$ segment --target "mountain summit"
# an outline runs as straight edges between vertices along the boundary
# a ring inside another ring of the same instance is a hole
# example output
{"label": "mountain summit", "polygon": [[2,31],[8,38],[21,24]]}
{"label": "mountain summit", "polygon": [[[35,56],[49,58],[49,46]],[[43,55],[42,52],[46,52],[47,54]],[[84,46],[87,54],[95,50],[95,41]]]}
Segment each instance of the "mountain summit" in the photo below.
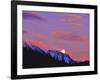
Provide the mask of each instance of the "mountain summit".
{"label": "mountain summit", "polygon": [[75,61],[71,59],[71,57],[67,54],[65,54],[59,51],[49,50],[48,49],[48,53],[47,51],[48,55],[49,55],[56,60],[61,61],[62,61],[67,64],[71,64],[76,62]]}
{"label": "mountain summit", "polygon": [[87,65],[89,65],[89,62],[87,61],[84,62],[86,63],[82,62],[75,61],[67,54],[65,54],[59,51],[53,50],[51,50],[45,51],[38,47],[37,46],[25,43],[23,45],[23,68],[34,68],[49,67],[56,67],[69,66],[73,66],[84,65],[82,64]]}

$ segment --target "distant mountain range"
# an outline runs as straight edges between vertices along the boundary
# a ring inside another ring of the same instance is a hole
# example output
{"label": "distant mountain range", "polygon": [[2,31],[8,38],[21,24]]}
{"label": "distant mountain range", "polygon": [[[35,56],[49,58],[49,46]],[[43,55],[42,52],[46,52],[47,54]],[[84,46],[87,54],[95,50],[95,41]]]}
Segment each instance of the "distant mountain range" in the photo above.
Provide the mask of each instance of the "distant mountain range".
{"label": "distant mountain range", "polygon": [[89,61],[84,61],[82,62],[80,61],[81,62],[73,60],[68,54],[65,54],[59,51],[53,50],[51,50],[45,51],[38,47],[37,46],[25,43],[23,45],[23,68],[36,68],[51,67],[56,67],[71,66],[82,66],[89,65]]}

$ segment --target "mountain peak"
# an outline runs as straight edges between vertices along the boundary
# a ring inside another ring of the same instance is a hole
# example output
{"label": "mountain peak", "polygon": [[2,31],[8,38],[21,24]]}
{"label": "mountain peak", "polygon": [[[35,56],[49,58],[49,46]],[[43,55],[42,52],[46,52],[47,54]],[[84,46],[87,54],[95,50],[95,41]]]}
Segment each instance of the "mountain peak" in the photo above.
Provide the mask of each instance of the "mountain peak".
{"label": "mountain peak", "polygon": [[64,61],[66,63],[74,62],[74,60],[72,60],[70,56],[67,54],[65,54],[59,51],[53,50],[48,50],[48,52],[47,53],[52,57],[57,60],[62,61]]}
{"label": "mountain peak", "polygon": [[[28,54],[26,55],[30,55],[32,53],[34,56],[32,57],[34,57],[33,61],[35,58],[35,55],[38,59],[36,60],[39,61],[37,60],[41,58],[41,60],[46,61],[44,62],[48,62],[46,64],[50,65],[50,64],[48,61],[49,58],[50,62],[52,61],[52,63],[51,64],[55,65],[55,67],[58,63],[60,66],[60,64],[64,65],[68,65],[66,66],[71,65],[85,65],[89,64],[89,61],[83,61],[85,62],[79,61],[81,62],[77,61],[75,61],[70,57],[71,56],[66,53],[62,53],[61,51],[53,50],[49,50],[45,51],[39,47],[35,45],[31,44],[24,43],[23,46],[23,47],[25,51],[24,52]],[[35,62],[36,64],[38,63],[36,62]],[[57,64],[54,64],[56,63],[57,61]],[[36,56],[37,55],[39,56]],[[42,57],[39,57],[40,56]],[[42,64],[41,65],[42,67]]]}

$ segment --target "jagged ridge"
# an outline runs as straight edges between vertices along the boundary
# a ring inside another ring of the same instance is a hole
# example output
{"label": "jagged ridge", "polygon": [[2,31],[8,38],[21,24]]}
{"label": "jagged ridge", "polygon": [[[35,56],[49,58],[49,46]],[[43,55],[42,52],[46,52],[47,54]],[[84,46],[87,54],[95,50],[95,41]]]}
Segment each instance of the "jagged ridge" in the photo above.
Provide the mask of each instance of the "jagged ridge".
{"label": "jagged ridge", "polygon": [[[44,67],[55,67],[58,66],[56,67],[64,66],[68,66],[81,65],[84,63],[82,62],[78,62],[73,60],[68,54],[64,54],[58,51],[50,50],[47,51],[47,52],[36,46],[31,44],[28,44],[24,43],[23,46],[23,68],[31,68],[35,67],[33,68]],[[89,64],[88,61],[84,61],[88,63],[85,64]]]}

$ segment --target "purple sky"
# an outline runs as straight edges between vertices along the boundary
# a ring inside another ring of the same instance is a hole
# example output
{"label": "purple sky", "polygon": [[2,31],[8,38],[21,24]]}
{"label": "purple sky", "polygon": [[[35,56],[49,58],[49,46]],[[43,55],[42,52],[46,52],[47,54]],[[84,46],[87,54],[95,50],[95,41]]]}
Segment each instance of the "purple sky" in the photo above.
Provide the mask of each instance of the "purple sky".
{"label": "purple sky", "polygon": [[78,60],[89,60],[89,14],[75,13],[63,13],[47,12],[43,12],[27,11],[23,11],[23,40],[27,42],[38,46],[46,50],[50,49],[55,50],[60,50],[65,49],[67,55],[68,53],[73,59]]}

